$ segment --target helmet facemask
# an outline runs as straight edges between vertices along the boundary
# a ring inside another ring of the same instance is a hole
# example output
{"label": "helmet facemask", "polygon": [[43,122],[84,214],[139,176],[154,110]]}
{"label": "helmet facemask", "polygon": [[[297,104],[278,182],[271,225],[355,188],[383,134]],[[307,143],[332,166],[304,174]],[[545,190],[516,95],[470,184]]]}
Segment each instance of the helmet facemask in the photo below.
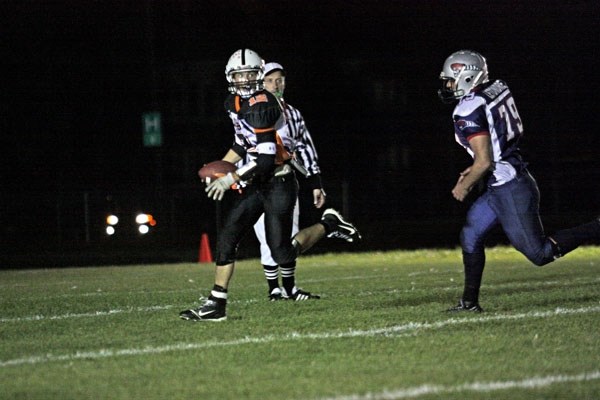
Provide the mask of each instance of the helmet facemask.
{"label": "helmet facemask", "polygon": [[439,77],[442,81],[442,87],[438,91],[438,96],[444,104],[448,104],[452,103],[458,100],[464,96],[464,91],[460,90],[455,90],[456,82],[454,79],[449,78],[445,78]]}
{"label": "helmet facemask", "polygon": [[237,51],[230,57],[225,70],[226,78],[229,83],[228,89],[231,94],[236,94],[245,99],[250,98],[255,91],[263,90],[264,62],[257,53],[249,49],[242,49]]}
{"label": "helmet facemask", "polygon": [[[249,98],[254,93],[264,88],[263,79],[257,78],[261,75],[259,70],[245,70],[241,71],[235,71],[230,74],[228,78],[229,84],[229,93],[236,94],[245,99]],[[240,80],[235,78],[240,75],[244,76]]]}

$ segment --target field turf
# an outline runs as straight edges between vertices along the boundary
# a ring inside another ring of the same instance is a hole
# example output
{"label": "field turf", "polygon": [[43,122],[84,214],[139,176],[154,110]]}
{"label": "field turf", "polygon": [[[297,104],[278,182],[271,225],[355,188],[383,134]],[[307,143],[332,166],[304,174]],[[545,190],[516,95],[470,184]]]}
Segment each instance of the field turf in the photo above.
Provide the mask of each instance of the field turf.
{"label": "field turf", "polygon": [[321,295],[321,300],[267,302],[267,289],[260,263],[255,259],[239,261],[231,286],[227,322],[197,323],[179,320],[179,311],[198,304],[198,296],[207,295],[213,281],[214,265],[193,263],[48,269],[21,269],[16,265],[0,270],[0,399],[331,399],[598,399],[600,395],[600,247],[584,247],[545,267],[535,267],[510,247],[489,248],[481,296],[482,314],[451,314],[443,311],[455,304],[463,289],[460,250],[429,250],[362,253],[334,253],[300,257],[297,272],[299,287]]}

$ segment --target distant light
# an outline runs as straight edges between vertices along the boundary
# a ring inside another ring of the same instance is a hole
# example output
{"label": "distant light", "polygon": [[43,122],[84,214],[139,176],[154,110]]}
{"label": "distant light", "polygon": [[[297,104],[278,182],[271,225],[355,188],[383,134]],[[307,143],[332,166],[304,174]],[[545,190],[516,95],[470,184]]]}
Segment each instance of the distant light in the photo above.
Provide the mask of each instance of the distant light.
{"label": "distant light", "polygon": [[142,224],[148,224],[151,226],[155,226],[157,222],[151,214],[145,214],[141,213],[136,216],[136,223],[141,225]]}
{"label": "distant light", "polygon": [[107,226],[106,229],[106,234],[110,236],[115,234],[115,230],[113,226]]}
{"label": "distant light", "polygon": [[141,234],[145,234],[149,232],[149,227],[147,225],[141,224],[143,225],[139,225],[138,230],[140,233]]}
{"label": "distant light", "polygon": [[141,213],[137,215],[135,221],[139,224],[145,224],[149,222],[152,218],[153,217],[149,214],[148,214]]}
{"label": "distant light", "polygon": [[108,215],[106,219],[106,223],[109,225],[113,226],[119,223],[119,218],[115,215]]}
{"label": "distant light", "polygon": [[148,222],[148,215],[146,214],[138,214],[135,219],[136,223],[140,224],[144,224]]}

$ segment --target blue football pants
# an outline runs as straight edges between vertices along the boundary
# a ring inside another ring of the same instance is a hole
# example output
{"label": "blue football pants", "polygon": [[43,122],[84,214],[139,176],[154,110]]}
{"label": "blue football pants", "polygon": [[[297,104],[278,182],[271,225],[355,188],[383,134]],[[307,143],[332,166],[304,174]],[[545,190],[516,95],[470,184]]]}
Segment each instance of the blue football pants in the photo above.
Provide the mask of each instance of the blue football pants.
{"label": "blue football pants", "polygon": [[539,266],[544,265],[554,260],[554,251],[551,241],[546,237],[539,213],[539,206],[540,196],[537,184],[533,177],[526,171],[504,185],[493,187],[488,187],[486,192],[479,197],[469,209],[461,234],[461,244],[463,253],[484,255],[484,245],[485,239],[491,230],[499,224],[507,236],[512,246],[522,253],[533,263]]}

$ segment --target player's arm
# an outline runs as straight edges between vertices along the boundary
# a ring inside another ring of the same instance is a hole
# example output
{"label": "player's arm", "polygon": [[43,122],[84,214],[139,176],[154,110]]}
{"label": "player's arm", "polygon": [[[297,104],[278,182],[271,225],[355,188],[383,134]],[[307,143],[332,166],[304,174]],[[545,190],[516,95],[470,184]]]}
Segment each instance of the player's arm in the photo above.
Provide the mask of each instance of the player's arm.
{"label": "player's arm", "polygon": [[[218,201],[222,200],[226,191],[230,189],[234,184],[240,181],[240,175],[238,174],[239,168],[238,170],[231,172],[212,181],[208,177],[206,181],[207,185],[206,190],[208,197]],[[227,154],[221,160],[234,164],[241,159],[237,154],[230,149]]]}
{"label": "player's arm", "polygon": [[455,186],[452,190],[452,194],[455,199],[462,202],[478,181],[484,177],[493,167],[492,149],[490,136],[488,132],[481,132],[480,134],[474,135],[469,138],[469,144],[474,154],[474,161],[472,165],[461,173],[459,178]]}
{"label": "player's arm", "polygon": [[247,101],[241,111],[244,115],[244,120],[252,129],[256,136],[256,150],[257,156],[255,161],[256,165],[249,174],[250,176],[259,175],[267,176],[271,174],[275,168],[275,161],[277,148],[276,143],[276,134],[275,125],[281,116],[281,110],[277,99],[270,93],[266,91],[261,91],[256,94]]}
{"label": "player's arm", "polygon": [[256,149],[257,153],[256,162],[256,167],[253,171],[254,175],[270,176],[275,168],[276,150],[277,152],[276,141],[276,133],[273,127],[267,128],[254,128],[257,138],[257,142]]}
{"label": "player's arm", "polygon": [[[257,164],[254,160],[249,162],[236,170],[236,171],[227,173],[226,175],[219,178],[212,182],[209,182],[207,188],[205,189],[209,197],[215,200],[220,200],[224,197],[224,193],[228,190],[235,184],[241,180],[247,179],[248,176],[251,175],[256,168]],[[234,164],[243,159],[243,155],[241,155],[246,153],[240,151],[240,146],[234,145],[221,160]]]}
{"label": "player's arm", "polygon": [[313,203],[316,208],[321,208],[325,203],[326,194],[323,188],[320,172],[320,168],[318,164],[318,157],[316,149],[310,133],[307,128],[303,117],[297,109],[297,126],[299,135],[297,147],[295,153],[297,159],[308,172],[305,183],[312,189],[313,199]]}
{"label": "player's arm", "polygon": [[320,174],[320,169],[318,163],[318,154],[311,135],[307,127],[304,119],[301,113],[297,110],[295,125],[298,132],[298,142],[296,146],[297,155],[305,168],[308,170],[311,175]]}

